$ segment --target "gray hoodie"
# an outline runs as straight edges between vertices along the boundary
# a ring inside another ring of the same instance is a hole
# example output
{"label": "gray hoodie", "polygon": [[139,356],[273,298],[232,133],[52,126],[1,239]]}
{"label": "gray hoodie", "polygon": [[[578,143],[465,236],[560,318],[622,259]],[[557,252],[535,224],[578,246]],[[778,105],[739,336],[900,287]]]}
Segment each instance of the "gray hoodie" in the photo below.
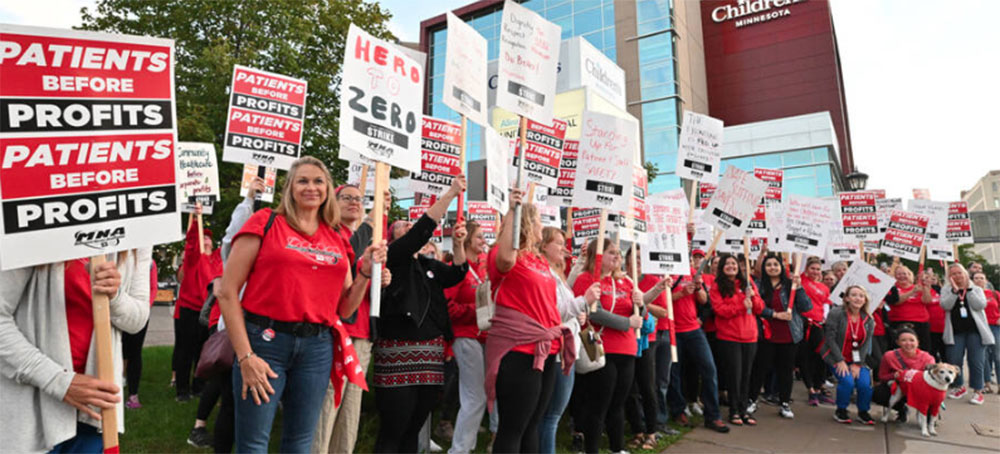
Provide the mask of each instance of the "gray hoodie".
{"label": "gray hoodie", "polygon": [[[985,315],[985,308],[987,304],[987,300],[983,289],[972,284],[970,286],[966,296],[966,303],[968,310],[974,321],[981,338],[982,345],[993,345],[995,341]],[[943,287],[940,293],[940,305],[945,312],[945,325],[943,335],[943,342],[947,345],[954,345],[954,336],[950,313],[958,299],[958,294],[954,292],[950,284]]]}

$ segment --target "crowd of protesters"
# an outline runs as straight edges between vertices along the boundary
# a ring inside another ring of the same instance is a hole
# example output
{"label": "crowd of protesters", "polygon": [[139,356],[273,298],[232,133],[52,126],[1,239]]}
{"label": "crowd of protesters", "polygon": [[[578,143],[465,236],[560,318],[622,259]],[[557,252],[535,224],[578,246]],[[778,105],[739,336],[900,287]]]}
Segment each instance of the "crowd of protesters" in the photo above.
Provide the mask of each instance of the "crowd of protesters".
{"label": "crowd of protesters", "polygon": [[[662,436],[678,433],[668,423],[690,427],[698,414],[707,429],[724,433],[758,425],[759,404],[772,404],[783,419],[795,418],[791,395],[798,376],[809,398],[797,407],[828,405],[836,422],[872,425],[871,404],[888,405],[888,384],[902,371],[941,361],[969,368],[953,385],[948,397],[982,405],[984,393],[994,391],[1000,362],[995,342],[1000,334],[1000,295],[991,288],[980,266],[951,263],[942,278],[895,264],[888,268],[897,281],[886,297],[873,306],[865,287],[849,286],[843,294],[830,294],[848,268],[837,262],[825,273],[820,259],[807,257],[803,274],[791,271],[788,257],[763,250],[758,257],[691,251],[691,272],[682,276],[647,275],[614,238],[587,242],[574,259],[564,231],[542,225],[537,208],[524,202],[519,226],[508,212],[492,245],[485,239],[483,225],[459,220],[452,228],[453,249],[445,258],[430,241],[453,199],[466,189],[463,175],[414,222],[366,218],[357,186],[335,186],[324,163],[306,156],[292,165],[278,207],[255,210],[254,195],[263,189],[259,180],[234,212],[218,249],[210,231],[189,226],[174,317],[176,341],[172,360],[177,400],[201,399],[188,443],[220,452],[266,452],[279,408],[283,411],[280,452],[355,452],[364,392],[373,392],[378,421],[375,452],[416,452],[434,441],[425,439],[433,410],[445,408],[435,437],[450,437],[450,454],[474,451],[482,434],[493,452],[553,452],[560,421],[567,421],[576,451],[654,449]],[[0,272],[0,390],[5,406],[4,447],[19,451],[100,452],[99,410],[117,407],[123,427],[123,410],[141,411],[138,386],[142,365],[141,350],[157,279],[150,248],[123,252],[102,266],[79,260]],[[109,295],[116,377],[125,371],[127,385],[96,379],[91,294]],[[232,367],[203,377],[195,373],[207,339],[216,334],[231,346]],[[380,317],[371,317],[371,275],[381,266]],[[476,315],[485,298],[496,304],[487,328]],[[207,431],[208,416],[221,400],[212,434]],[[907,420],[906,406],[896,405],[896,420]],[[511,207],[522,202],[523,192],[512,190]],[[375,222],[385,226],[383,238],[374,238]]]}

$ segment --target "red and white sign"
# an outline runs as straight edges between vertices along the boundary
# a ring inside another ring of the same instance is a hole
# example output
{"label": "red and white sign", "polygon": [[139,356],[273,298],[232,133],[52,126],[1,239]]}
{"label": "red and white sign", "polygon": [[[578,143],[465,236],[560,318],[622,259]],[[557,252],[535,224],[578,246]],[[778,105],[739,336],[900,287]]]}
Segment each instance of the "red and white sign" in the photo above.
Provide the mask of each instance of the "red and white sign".
{"label": "red and white sign", "polygon": [[929,189],[912,189],[913,199],[922,200],[931,200],[930,192]]}
{"label": "red and white sign", "polygon": [[924,215],[898,210],[893,210],[890,215],[889,221],[885,235],[880,247],[881,252],[911,260],[919,260],[920,250],[924,243],[930,218]]}
{"label": "red and white sign", "polygon": [[[264,167],[264,175],[265,189],[263,193],[259,194],[257,198],[263,202],[268,203],[273,202],[277,176],[277,169]],[[259,166],[252,164],[244,164],[240,195],[242,197],[246,197],[249,192],[250,186],[254,178],[259,176]]]}
{"label": "red and white sign", "polygon": [[[551,125],[547,125],[527,119],[526,142],[528,151],[525,166],[525,173],[526,183],[531,183],[548,188],[556,188],[560,174],[561,158],[567,125],[565,121],[554,119]],[[513,170],[510,174],[516,176],[520,158],[520,140],[515,140],[514,154],[512,162]]]}
{"label": "red and white sign", "polygon": [[709,204],[712,197],[717,189],[717,185],[712,184],[708,183],[700,183],[699,186],[699,208],[706,209]]}
{"label": "red and white sign", "polygon": [[621,232],[620,238],[627,241],[633,241],[641,244],[645,244],[647,240],[646,236],[648,227],[648,207],[646,201],[648,193],[648,174],[645,168],[636,166],[633,170],[633,196],[630,205],[630,211],[622,220],[620,224]]}
{"label": "red and white sign", "polygon": [[174,87],[174,41],[165,39],[0,24],[0,216],[0,266],[6,270],[176,241],[182,238],[177,200],[177,164]]}
{"label": "red and white sign", "polygon": [[468,201],[468,220],[475,221],[479,225],[483,232],[485,239],[489,242],[494,242],[499,230],[500,219],[498,213],[490,206],[489,202],[483,201]]}
{"label": "red and white sign", "polygon": [[652,274],[689,275],[690,271],[686,224],[688,207],[687,202],[683,197],[679,199],[662,197],[650,198],[649,211],[649,231],[647,235],[648,240],[641,251],[641,266],[644,273]]}
{"label": "red and white sign", "polygon": [[575,140],[565,140],[563,143],[563,149],[560,161],[559,174],[556,186],[549,189],[549,203],[561,206],[571,206],[573,195],[579,149],[579,141]]}
{"label": "red and white sign", "polygon": [[[580,246],[586,238],[597,238],[599,234],[599,228],[601,209],[573,209],[571,219],[573,234],[573,242],[574,246]],[[606,227],[610,225],[610,223],[606,223]]]}
{"label": "red and white sign", "polygon": [[757,207],[767,188],[767,183],[756,178],[750,173],[733,166],[728,166],[717,191],[712,198],[705,212],[704,221],[718,228],[725,230],[737,228],[744,232],[754,214]]}
{"label": "red and white sign", "polygon": [[871,192],[848,192],[839,194],[841,218],[844,235],[849,238],[853,238],[859,241],[869,240],[878,237],[879,231],[878,225],[877,198],[876,194]]}
{"label": "red and white sign", "polygon": [[411,189],[416,192],[434,195],[440,195],[447,191],[451,184],[454,177],[461,173],[463,167],[460,157],[462,142],[462,132],[460,126],[452,122],[424,116],[422,124],[422,139],[421,172],[411,174]]}
{"label": "red and white sign", "polygon": [[962,201],[960,202],[951,202],[949,205],[949,210],[946,236],[949,243],[966,244],[974,242],[971,223],[971,219],[968,213],[968,206],[967,202]]}
{"label": "red and white sign", "polygon": [[[415,206],[411,206],[408,211],[408,217],[411,222],[415,222],[420,219],[420,217],[424,215],[430,206],[431,197],[425,196],[422,198],[423,203]],[[443,242],[443,223],[438,223],[432,235],[431,241],[439,243]]]}
{"label": "red and white sign", "polygon": [[307,81],[235,64],[234,69],[223,153],[223,161],[261,165],[287,170],[300,154],[304,125]]}
{"label": "red and white sign", "polygon": [[754,168],[754,176],[758,179],[767,183],[767,188],[765,192],[764,201],[765,205],[770,205],[781,202],[782,198],[783,180],[783,170],[777,169],[772,169]]}

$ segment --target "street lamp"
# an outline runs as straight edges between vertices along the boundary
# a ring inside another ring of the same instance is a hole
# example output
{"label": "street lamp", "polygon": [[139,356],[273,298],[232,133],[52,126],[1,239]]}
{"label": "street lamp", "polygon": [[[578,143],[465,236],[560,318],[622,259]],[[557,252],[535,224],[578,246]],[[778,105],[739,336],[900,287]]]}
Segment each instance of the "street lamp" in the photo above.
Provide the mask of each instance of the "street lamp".
{"label": "street lamp", "polygon": [[861,191],[865,189],[868,179],[868,175],[865,173],[856,170],[844,176],[848,190],[853,192],[857,191]]}

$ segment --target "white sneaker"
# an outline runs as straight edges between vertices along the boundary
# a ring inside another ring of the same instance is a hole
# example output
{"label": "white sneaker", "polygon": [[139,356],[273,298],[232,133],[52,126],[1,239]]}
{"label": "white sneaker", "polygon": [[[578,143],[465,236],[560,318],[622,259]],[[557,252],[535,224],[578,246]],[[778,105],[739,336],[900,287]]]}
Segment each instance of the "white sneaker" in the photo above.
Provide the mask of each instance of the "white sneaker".
{"label": "white sneaker", "polygon": [[823,385],[822,385],[824,388],[831,389],[836,387],[836,385],[830,381],[829,380],[825,380]]}
{"label": "white sneaker", "polygon": [[748,414],[753,414],[757,411],[758,407],[756,401],[750,401],[748,405],[746,410]]}
{"label": "white sneaker", "polygon": [[684,412],[685,415],[689,418],[693,417],[690,407],[685,407]]}
{"label": "white sneaker", "polygon": [[780,417],[788,419],[794,419],[794,414],[790,408],[789,404],[787,403],[783,403],[779,412]]}
{"label": "white sneaker", "polygon": [[701,407],[698,403],[693,403],[689,405],[689,406],[691,413],[696,414],[694,415],[702,416],[704,415],[703,411]]}
{"label": "white sneaker", "polygon": [[439,445],[432,439],[430,439],[429,442],[429,448],[430,452],[442,452],[443,448]]}

